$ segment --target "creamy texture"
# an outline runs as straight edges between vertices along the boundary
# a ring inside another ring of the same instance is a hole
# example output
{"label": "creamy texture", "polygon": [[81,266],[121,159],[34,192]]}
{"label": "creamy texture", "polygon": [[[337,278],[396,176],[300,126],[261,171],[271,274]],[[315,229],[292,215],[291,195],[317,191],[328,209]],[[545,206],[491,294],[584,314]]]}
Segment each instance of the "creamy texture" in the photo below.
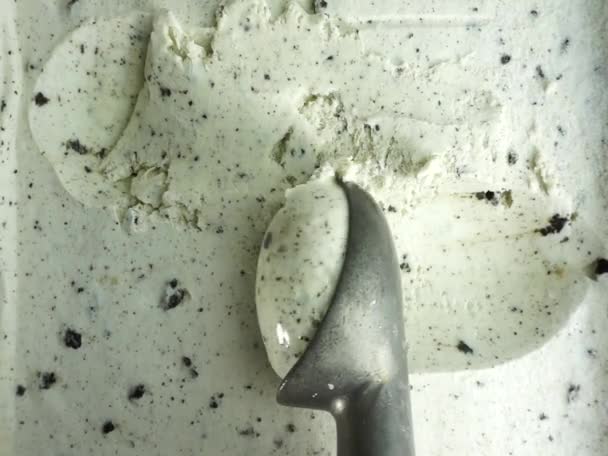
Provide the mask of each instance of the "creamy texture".
{"label": "creamy texture", "polygon": [[[365,186],[383,205],[401,251],[407,314],[438,323],[424,334],[408,328],[411,354],[442,350],[429,358],[416,356],[416,369],[441,370],[494,365],[546,342],[539,350],[489,369],[413,374],[411,381],[418,454],[604,455],[606,451],[606,276],[598,259],[606,258],[606,58],[605,1],[550,1],[329,1],[285,11],[285,3],[277,0],[268,11],[254,3],[229,2],[218,15],[218,2],[146,0],[23,1],[6,3],[2,16],[0,115],[0,354],[4,368],[0,377],[0,450],[9,454],[334,454],[334,425],[326,415],[276,405],[277,379],[267,361],[254,307],[256,262],[266,226],[284,202],[284,190],[309,180],[317,165],[327,162],[339,173]],[[130,38],[130,25],[144,33],[144,61]],[[121,72],[121,56],[130,68],[144,71]],[[112,79],[116,93],[102,96]],[[521,315],[503,315],[510,305]],[[531,300],[519,287],[529,287]],[[67,43],[74,35],[84,42]],[[114,38],[94,30],[110,30]]]}
{"label": "creamy texture", "polygon": [[[88,205],[94,204],[100,199],[118,199],[121,195],[120,190],[104,186],[101,176],[95,172],[96,166],[112,149],[121,136],[132,114],[134,105],[143,84],[143,69],[151,26],[151,16],[143,14],[134,14],[114,19],[89,20],[67,37],[55,50],[47,62],[34,90],[33,105],[37,108],[30,111],[30,121],[33,136],[41,151],[53,165],[64,187],[72,194],[78,194],[79,200]],[[133,186],[137,192],[137,181]]]}
{"label": "creamy texture", "polygon": [[[29,119],[36,141],[50,159],[68,192],[86,204],[111,208],[131,231],[144,231],[165,220],[181,228],[224,231],[226,225],[240,226],[265,221],[283,189],[307,180],[318,166],[330,163],[339,173],[368,189],[386,210],[401,260],[412,370],[446,370],[493,365],[535,349],[558,329],[586,291],[585,270],[592,260],[586,252],[598,250],[599,243],[584,220],[578,219],[572,194],[558,189],[559,177],[544,160],[534,141],[514,158],[518,128],[533,134],[537,120],[531,119],[528,125],[516,125],[489,81],[491,72],[463,58],[441,59],[422,69],[408,65],[402,56],[368,50],[362,35],[345,22],[309,13],[293,3],[276,19],[261,2],[238,1],[220,10],[216,28],[183,28],[171,13],[161,13],[155,20],[141,77],[142,42],[149,18],[139,15],[84,25],[57,47],[36,86]],[[58,63],[80,54],[86,58],[75,62],[70,76],[59,79]],[[100,111],[112,120],[106,128],[96,128]],[[82,45],[87,36],[112,36],[92,44]],[[560,226],[544,232],[554,218]],[[134,108],[133,93],[143,81]],[[54,131],[50,142],[42,134]]]}
{"label": "creamy texture", "polygon": [[[150,38],[144,71],[138,79],[141,56],[140,34],[146,27],[146,19],[135,16],[82,26],[57,47],[34,91],[52,101],[41,106],[34,101],[30,116],[33,132],[53,130],[58,139],[35,138],[50,159],[69,192],[87,205],[104,206],[162,216],[178,224],[200,227],[255,204],[257,194],[305,181],[320,162],[328,161],[349,164],[353,159],[383,167],[390,164],[398,174],[413,174],[433,156],[421,143],[404,148],[410,139],[394,131],[419,123],[454,133],[465,116],[473,126],[497,116],[497,102],[488,90],[466,81],[463,66],[447,61],[423,75],[430,91],[454,100],[451,104],[427,106],[414,114],[407,105],[420,102],[427,95],[402,84],[404,78],[416,76],[405,64],[385,63],[374,53],[366,52],[356,31],[320,15],[310,15],[293,3],[276,19],[261,2],[238,1],[220,11],[217,27],[184,29],[169,12],[158,15]],[[97,83],[100,97],[113,123],[102,129],[93,128],[99,111],[82,88]],[[55,65],[80,51],[86,57],[66,70]],[[132,107],[134,90],[145,81],[127,126],[123,119]],[[87,36],[113,36],[94,41],[96,45],[80,46]],[[137,39],[128,41],[119,32],[131,28]],[[380,118],[385,116],[387,133],[377,134]],[[113,97],[104,97],[107,86],[118,93]],[[97,65],[105,71],[89,71],[89,65]],[[273,43],[272,52],[258,43]],[[105,70],[116,78],[108,84]],[[115,54],[123,51],[127,65]],[[122,48],[115,43],[122,41],[130,47]],[[124,129],[118,139],[113,132]],[[123,84],[118,78],[131,78]]]}
{"label": "creamy texture", "polygon": [[[436,195],[407,212],[397,211],[396,206],[388,205],[386,213],[396,238],[396,247],[400,254],[409,356],[411,370],[441,370],[497,364],[535,348],[558,330],[573,307],[582,299],[587,288],[588,260],[585,254],[577,257],[575,250],[552,251],[572,234],[569,217],[557,215],[547,216],[546,225],[535,227],[539,220],[535,214],[546,212],[546,199],[523,201],[510,191],[467,191],[464,186],[461,192]],[[273,367],[281,377],[292,367],[314,333],[318,315],[326,312],[339,278],[339,272],[345,253],[345,244],[340,234],[348,232],[345,201],[340,205],[327,205],[320,201],[314,213],[303,201],[303,192],[318,190],[318,182],[296,187],[297,193],[287,195],[287,206],[276,215],[267,232],[277,247],[294,243],[293,232],[276,228],[284,225],[295,228],[305,250],[323,257],[323,268],[305,257],[261,250],[256,295],[262,331]],[[306,224],[307,219],[317,213],[334,220],[332,231],[322,232],[314,223]],[[348,175],[352,180],[362,182],[360,173]],[[315,297],[311,290],[324,289],[328,292]],[[311,292],[312,299],[297,299]],[[279,276],[280,283],[267,278]],[[290,340],[299,340],[297,344],[284,343]],[[333,273],[324,274],[326,267]],[[301,274],[306,280],[297,281]]]}

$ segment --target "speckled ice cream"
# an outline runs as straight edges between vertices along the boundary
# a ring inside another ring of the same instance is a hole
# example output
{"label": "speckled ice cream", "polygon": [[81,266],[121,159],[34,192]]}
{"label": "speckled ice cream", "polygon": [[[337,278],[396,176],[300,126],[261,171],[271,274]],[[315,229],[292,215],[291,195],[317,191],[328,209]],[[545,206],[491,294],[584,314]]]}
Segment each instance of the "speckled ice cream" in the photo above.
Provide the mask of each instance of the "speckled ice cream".
{"label": "speckled ice cream", "polygon": [[280,377],[284,377],[306,348],[320,322],[324,317],[333,297],[344,259],[348,232],[348,204],[345,193],[331,173],[288,191],[286,204],[275,216],[264,237],[257,268],[256,293],[257,312],[262,335],[271,365]]}
{"label": "speckled ice cream", "polygon": [[285,200],[285,190],[306,182],[325,163],[370,191],[385,209],[401,258],[412,367],[419,371],[500,365],[491,369],[412,375],[416,442],[419,454],[541,454],[597,456],[606,454],[606,292],[606,190],[605,1],[586,1],[327,1],[288,7],[274,0],[270,11],[254,2],[176,1],[23,0],[4,4],[2,16],[0,118],[0,357],[5,368],[0,376],[0,451],[13,455],[64,454],[333,454],[334,428],[328,416],[278,406],[274,399],[278,380],[267,362],[254,307],[256,262],[266,228]]}
{"label": "speckled ice cream", "polygon": [[[309,14],[295,4],[275,19],[262,3],[241,0],[221,10],[216,28],[184,29],[170,13],[158,14],[151,34],[136,104],[133,96],[106,97],[107,87],[115,91],[123,78],[127,96],[137,87],[137,64],[141,68],[142,37],[150,20],[142,14],[83,26],[58,47],[37,83],[29,117],[35,138],[71,194],[87,204],[111,208],[132,231],[141,231],[164,219],[182,228],[222,230],[268,198],[269,194],[307,180],[318,166],[328,164],[369,191],[386,209],[402,263],[412,370],[441,370],[477,366],[491,366],[536,348],[557,330],[586,291],[585,270],[592,260],[585,252],[598,250],[599,244],[585,219],[577,219],[575,197],[563,188],[554,165],[544,162],[533,135],[541,116],[515,122],[511,110],[490,83],[491,72],[464,58],[440,59],[424,69],[415,67],[396,54],[386,60],[368,49],[357,30],[327,16]],[[88,99],[90,91],[105,103],[103,112],[118,111],[108,128],[94,129],[100,109]],[[75,64],[70,77],[58,78],[57,62],[68,60],[65,56],[88,56]],[[89,35],[115,38],[97,43],[89,53],[81,42]],[[116,77],[108,86],[106,72],[87,68],[91,61]],[[556,229],[544,232],[553,217],[562,221]],[[116,56],[120,42],[130,45],[122,51],[127,57]],[[54,131],[54,140],[46,140],[45,131]],[[405,85],[406,80],[421,81],[415,86]],[[523,128],[526,144],[518,136]]]}

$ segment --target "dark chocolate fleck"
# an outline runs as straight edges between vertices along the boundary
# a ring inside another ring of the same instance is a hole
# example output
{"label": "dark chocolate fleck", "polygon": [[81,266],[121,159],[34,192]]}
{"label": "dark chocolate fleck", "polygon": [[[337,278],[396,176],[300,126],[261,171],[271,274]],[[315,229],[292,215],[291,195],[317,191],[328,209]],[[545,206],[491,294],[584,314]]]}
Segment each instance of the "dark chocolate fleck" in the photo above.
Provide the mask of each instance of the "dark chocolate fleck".
{"label": "dark chocolate fleck", "polygon": [[544,71],[540,65],[537,65],[535,69],[536,70],[536,74],[542,79],[546,78],[545,77]]}
{"label": "dark chocolate fleck", "polygon": [[179,284],[178,279],[172,279],[168,284],[168,286],[165,292],[165,295],[161,303],[161,307],[165,310],[169,310],[174,308],[181,304],[189,294],[185,288],[178,288]]}
{"label": "dark chocolate fleck", "polygon": [[107,434],[115,430],[115,426],[112,421],[109,420],[105,422],[104,423],[102,427],[102,432],[103,434]]}
{"label": "dark chocolate fleck", "polygon": [[507,162],[509,165],[513,165],[517,163],[518,159],[518,155],[515,152],[511,151],[507,153]]}
{"label": "dark chocolate fleck", "polygon": [[511,60],[511,56],[507,54],[503,54],[500,59],[501,64],[505,65],[509,63]]}
{"label": "dark chocolate fleck", "polygon": [[473,354],[474,352],[474,350],[467,344],[464,341],[460,340],[456,347],[458,350],[465,354]]}
{"label": "dark chocolate fleck", "polygon": [[288,423],[286,426],[286,428],[287,432],[292,433],[294,433],[296,431],[296,427],[295,424],[291,423]]}
{"label": "dark chocolate fleck", "polygon": [[71,149],[81,155],[86,155],[89,151],[88,147],[80,143],[81,142],[77,139],[73,139],[66,141],[66,146],[70,149]]}
{"label": "dark chocolate fleck", "polygon": [[178,290],[170,296],[166,302],[166,307],[169,309],[175,308],[177,306],[182,302],[185,295],[184,290],[179,289],[181,290]]}
{"label": "dark chocolate fleck", "polygon": [[248,427],[243,429],[238,429],[238,434],[242,436],[245,436],[250,437],[255,435],[255,431],[253,427],[251,426]]}
{"label": "dark chocolate fleck", "polygon": [[598,258],[595,263],[595,267],[594,271],[596,275],[607,274],[608,272],[608,260],[604,258]]}
{"label": "dark chocolate fleck", "polygon": [[182,364],[183,362],[184,366],[189,367],[192,365],[192,362],[190,358],[186,356],[183,356],[182,359]]}
{"label": "dark chocolate fleck", "polygon": [[482,200],[493,201],[495,198],[495,192],[491,191],[487,191],[483,192],[477,192],[476,191],[475,196],[478,200]]}
{"label": "dark chocolate fleck", "polygon": [[35,95],[34,100],[36,105],[38,106],[42,106],[48,103],[49,101],[49,99],[40,92],[39,92]]}
{"label": "dark chocolate fleck", "polygon": [[543,236],[546,236],[550,234],[555,234],[561,232],[564,227],[569,220],[569,219],[558,214],[554,214],[549,221],[548,225],[542,228],[536,230],[534,231],[539,233]]}
{"label": "dark chocolate fleck", "polygon": [[164,87],[160,87],[160,91],[161,97],[164,97],[171,96],[171,89]]}
{"label": "dark chocolate fleck", "polygon": [[40,384],[39,385],[40,389],[45,390],[50,389],[51,386],[56,383],[57,380],[54,372],[41,372],[43,373],[39,373],[40,380]]}
{"label": "dark chocolate fleck", "polygon": [[81,347],[82,343],[82,338],[81,334],[76,331],[69,328],[65,331],[63,341],[66,346],[73,349],[77,349]]}
{"label": "dark chocolate fleck", "polygon": [[17,385],[16,390],[16,395],[19,396],[23,396],[25,393],[26,392],[26,388],[22,385]]}
{"label": "dark chocolate fleck", "polygon": [[569,38],[565,38],[562,42],[560,47],[561,51],[562,52],[568,51],[567,50],[570,44],[570,40]]}
{"label": "dark chocolate fleck", "polygon": [[580,385],[570,384],[567,391],[567,402],[570,403],[576,400],[578,397],[580,390]]}
{"label": "dark chocolate fleck", "polygon": [[138,399],[142,398],[144,394],[146,391],[145,385],[141,384],[140,384],[133,386],[129,391],[128,395],[128,399],[132,401]]}

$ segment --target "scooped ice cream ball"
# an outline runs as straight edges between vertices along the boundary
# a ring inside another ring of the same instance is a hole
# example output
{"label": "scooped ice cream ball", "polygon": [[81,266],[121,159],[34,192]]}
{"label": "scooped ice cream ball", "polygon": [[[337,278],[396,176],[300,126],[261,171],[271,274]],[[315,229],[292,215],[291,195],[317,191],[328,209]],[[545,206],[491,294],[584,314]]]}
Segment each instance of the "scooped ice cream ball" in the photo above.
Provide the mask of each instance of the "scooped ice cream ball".
{"label": "scooped ice cream ball", "polygon": [[270,224],[264,237],[258,261],[256,284],[256,299],[257,313],[263,339],[271,366],[282,379],[287,374],[307,347],[330,304],[342,269],[346,248],[348,232],[348,202],[344,192],[331,173],[310,181],[288,191],[285,205],[277,213]]}

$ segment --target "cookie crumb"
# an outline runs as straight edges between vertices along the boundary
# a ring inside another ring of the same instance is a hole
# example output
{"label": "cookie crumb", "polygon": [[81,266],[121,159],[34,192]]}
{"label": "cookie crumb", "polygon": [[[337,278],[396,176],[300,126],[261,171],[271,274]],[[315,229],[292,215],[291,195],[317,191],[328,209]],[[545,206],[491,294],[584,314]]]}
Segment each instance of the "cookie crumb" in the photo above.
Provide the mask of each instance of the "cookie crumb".
{"label": "cookie crumb", "polygon": [[595,263],[595,265],[594,272],[596,276],[604,274],[608,274],[608,260],[604,258],[598,258]]}
{"label": "cookie crumb", "polygon": [[51,386],[55,384],[57,380],[56,375],[54,372],[39,372],[38,375],[40,379],[40,384],[39,386],[41,390],[47,390],[51,388]]}
{"label": "cookie crumb", "polygon": [[173,309],[181,304],[190,296],[188,290],[184,288],[179,288],[179,281],[176,279],[172,279],[167,285],[165,291],[165,295],[161,301],[161,306],[164,310],[168,310]]}
{"label": "cookie crumb", "polygon": [[468,344],[461,340],[460,340],[457,345],[456,348],[461,352],[465,354],[472,354],[475,352],[474,351]]}
{"label": "cookie crumb", "polygon": [[142,398],[146,391],[145,385],[141,384],[137,384],[130,389],[128,395],[128,399],[131,401],[136,400]]}
{"label": "cookie crumb", "polygon": [[34,100],[35,104],[38,106],[42,106],[46,104],[50,101],[45,95],[40,92],[39,92],[35,95]]}
{"label": "cookie crumb", "polygon": [[65,331],[63,341],[66,346],[73,349],[77,349],[81,347],[82,343],[82,338],[81,334],[76,331],[69,328]]}
{"label": "cookie crumb", "polygon": [[561,232],[564,227],[569,220],[569,218],[558,214],[554,214],[549,220],[548,225],[542,228],[534,230],[539,233],[543,236],[546,236],[550,234],[555,234]]}
{"label": "cookie crumb", "polygon": [[579,394],[581,389],[580,385],[576,385],[571,383],[568,387],[567,394],[567,402],[569,403],[573,402],[578,399]]}
{"label": "cookie crumb", "polygon": [[111,420],[106,420],[108,421],[105,421],[102,427],[102,432],[103,434],[107,434],[115,430],[115,426]]}

